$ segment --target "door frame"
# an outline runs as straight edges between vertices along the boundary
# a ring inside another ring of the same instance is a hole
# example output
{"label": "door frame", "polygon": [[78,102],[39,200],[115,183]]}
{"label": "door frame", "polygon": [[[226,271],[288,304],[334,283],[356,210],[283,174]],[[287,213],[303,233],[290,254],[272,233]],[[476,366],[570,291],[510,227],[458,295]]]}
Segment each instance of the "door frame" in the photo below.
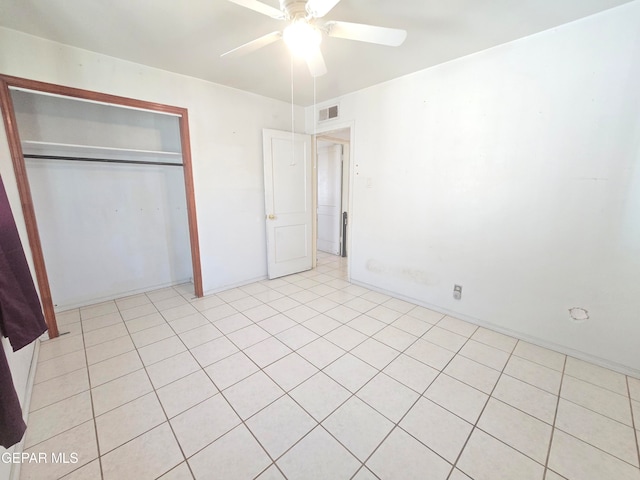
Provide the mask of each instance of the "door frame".
{"label": "door frame", "polygon": [[26,89],[38,93],[55,95],[149,111],[176,115],[179,120],[180,136],[183,164],[193,277],[195,296],[203,297],[202,275],[193,176],[188,116],[188,109],[81,89],[0,74],[0,105],[20,199],[45,320],[48,328],[49,338],[56,338],[59,334],[46,266],[36,219],[13,103],[10,93],[10,87]]}
{"label": "door frame", "polygon": [[[314,198],[315,225],[314,232],[314,256],[317,249],[317,185],[318,181],[317,174],[317,144],[318,140],[329,140],[335,143],[349,144],[349,163],[348,167],[349,175],[348,182],[347,209],[348,213],[347,234],[347,274],[349,282],[351,278],[352,242],[352,222],[354,201],[353,197],[354,187],[354,175],[355,167],[354,154],[355,132],[355,121],[350,121],[328,125],[323,127],[318,126],[314,132],[313,141],[314,154],[313,158],[314,162],[314,176],[313,180]],[[349,129],[349,140],[347,141],[331,137],[331,132],[345,129]],[[314,269],[317,264],[314,257]]]}

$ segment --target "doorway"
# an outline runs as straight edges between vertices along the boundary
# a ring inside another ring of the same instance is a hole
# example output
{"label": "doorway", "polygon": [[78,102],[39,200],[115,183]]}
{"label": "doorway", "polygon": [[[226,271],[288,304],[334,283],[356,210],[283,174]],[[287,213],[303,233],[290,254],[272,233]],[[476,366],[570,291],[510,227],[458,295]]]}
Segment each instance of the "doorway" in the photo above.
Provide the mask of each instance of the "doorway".
{"label": "doorway", "polygon": [[349,256],[349,183],[351,140],[351,128],[348,127],[316,134],[317,181],[316,238],[318,255],[326,258],[327,254],[344,258]]}

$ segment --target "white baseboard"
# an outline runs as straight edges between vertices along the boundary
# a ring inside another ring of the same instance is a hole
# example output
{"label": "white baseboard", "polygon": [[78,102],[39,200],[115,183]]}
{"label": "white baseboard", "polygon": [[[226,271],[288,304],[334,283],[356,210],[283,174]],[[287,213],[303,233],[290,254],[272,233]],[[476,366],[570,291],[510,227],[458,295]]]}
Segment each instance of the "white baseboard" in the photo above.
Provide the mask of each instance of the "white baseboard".
{"label": "white baseboard", "polygon": [[229,284],[211,289],[204,292],[204,296],[205,296],[221,292],[227,290],[244,286],[267,279],[267,275],[263,275],[265,276],[256,277],[252,279],[240,281],[240,282]]}
{"label": "white baseboard", "polygon": [[466,315],[434,305],[391,291],[386,290],[369,284],[351,279],[351,283],[424,307],[442,314],[451,316],[468,322],[530,343],[545,348],[574,357],[575,358],[601,366],[636,378],[640,378],[640,370],[593,355],[586,352],[580,351],[539,338],[506,328]]}
{"label": "white baseboard", "polygon": [[169,287],[172,287],[192,282],[192,278],[186,278],[184,279],[148,286],[137,289],[124,291],[111,294],[104,296],[94,298],[62,305],[56,305],[55,308],[56,313],[105,302],[126,297],[140,294]]}

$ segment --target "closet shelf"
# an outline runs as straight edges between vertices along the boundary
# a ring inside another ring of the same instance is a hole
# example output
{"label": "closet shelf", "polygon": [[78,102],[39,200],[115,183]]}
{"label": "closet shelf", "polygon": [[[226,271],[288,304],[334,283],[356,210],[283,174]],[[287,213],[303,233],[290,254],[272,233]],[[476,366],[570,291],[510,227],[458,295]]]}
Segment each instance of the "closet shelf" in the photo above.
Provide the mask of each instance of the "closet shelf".
{"label": "closet shelf", "polygon": [[45,155],[74,157],[97,158],[104,158],[116,160],[126,160],[175,163],[181,163],[182,155],[180,152],[174,152],[107,147],[56,143],[36,141],[22,141],[23,155]]}

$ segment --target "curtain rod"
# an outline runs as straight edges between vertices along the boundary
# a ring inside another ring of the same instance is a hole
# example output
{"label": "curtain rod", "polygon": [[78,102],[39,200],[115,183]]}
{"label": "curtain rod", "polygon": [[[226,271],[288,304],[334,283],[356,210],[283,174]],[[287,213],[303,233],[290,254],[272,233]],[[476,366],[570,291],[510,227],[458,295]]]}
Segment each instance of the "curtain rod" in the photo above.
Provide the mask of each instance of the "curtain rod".
{"label": "curtain rod", "polygon": [[183,163],[156,162],[136,160],[115,159],[97,158],[85,157],[65,156],[47,155],[25,154],[23,158],[36,159],[65,160],[70,161],[98,162],[109,163],[135,164],[142,165],[176,166],[182,167]]}

